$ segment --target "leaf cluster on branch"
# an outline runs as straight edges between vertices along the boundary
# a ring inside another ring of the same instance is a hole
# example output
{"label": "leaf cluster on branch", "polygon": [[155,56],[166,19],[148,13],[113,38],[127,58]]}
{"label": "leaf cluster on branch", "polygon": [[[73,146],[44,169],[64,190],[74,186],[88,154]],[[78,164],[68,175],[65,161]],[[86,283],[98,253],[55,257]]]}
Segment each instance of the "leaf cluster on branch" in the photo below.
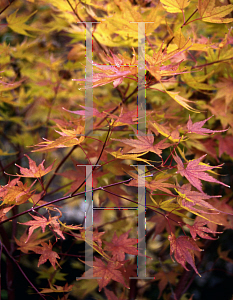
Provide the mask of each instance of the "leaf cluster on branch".
{"label": "leaf cluster on branch", "polygon": [[[219,236],[227,229],[233,229],[233,212],[231,191],[233,151],[233,80],[233,35],[231,26],[233,7],[228,1],[202,0],[113,0],[58,0],[0,1],[1,36],[0,49],[0,119],[1,123],[0,158],[1,179],[0,196],[0,242],[1,262],[7,269],[1,293],[3,299],[6,294],[9,300],[16,299],[19,292],[41,299],[87,299],[89,294],[94,299],[150,299],[149,292],[154,298],[170,300],[192,299],[189,289],[197,275],[207,273],[208,254]],[[88,28],[84,22],[92,22],[92,61],[86,54]],[[216,265],[220,259],[232,263],[229,253],[218,245]],[[138,96],[142,85],[145,89],[146,110],[142,114]],[[26,282],[25,289],[16,286],[16,271]],[[145,212],[143,229],[138,225],[140,204]],[[86,225],[86,213],[91,211],[93,225]],[[146,271],[144,278],[139,277],[141,258]],[[140,24],[144,22],[145,35],[140,41]],[[92,207],[87,207],[87,196],[92,193]],[[145,192],[143,205],[139,196],[140,187]],[[87,68],[91,64],[93,76],[87,77]],[[91,117],[93,128],[88,132],[86,127]],[[143,40],[145,49],[140,49],[138,42]],[[33,279],[28,274],[28,268],[35,274]],[[141,70],[146,72],[142,79],[139,75]],[[142,238],[138,238],[139,230],[143,230]],[[143,238],[147,248],[141,247]],[[94,99],[87,99],[86,95],[92,95]]]}

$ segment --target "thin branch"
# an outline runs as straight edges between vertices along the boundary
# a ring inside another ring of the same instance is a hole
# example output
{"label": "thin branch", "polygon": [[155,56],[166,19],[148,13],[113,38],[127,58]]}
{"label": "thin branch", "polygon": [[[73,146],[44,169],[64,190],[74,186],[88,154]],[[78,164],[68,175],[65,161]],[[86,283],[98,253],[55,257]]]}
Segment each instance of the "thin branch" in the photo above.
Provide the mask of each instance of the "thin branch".
{"label": "thin branch", "polygon": [[37,289],[29,279],[22,269],[18,263],[10,254],[5,246],[5,244],[4,246],[0,240],[1,249],[3,246],[3,249],[8,258],[14,262],[17,266],[24,277],[28,282],[30,285],[42,299],[46,300],[46,299]]}

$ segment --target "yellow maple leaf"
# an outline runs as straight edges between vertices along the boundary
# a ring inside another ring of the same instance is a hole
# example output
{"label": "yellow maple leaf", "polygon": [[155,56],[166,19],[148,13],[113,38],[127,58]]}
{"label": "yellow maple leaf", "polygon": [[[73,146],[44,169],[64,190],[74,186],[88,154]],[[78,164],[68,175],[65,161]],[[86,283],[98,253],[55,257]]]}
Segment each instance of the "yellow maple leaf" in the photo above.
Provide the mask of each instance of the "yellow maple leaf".
{"label": "yellow maple leaf", "polygon": [[151,165],[148,161],[148,160],[140,158],[139,156],[141,156],[147,154],[149,151],[144,152],[139,154],[138,153],[136,154],[123,154],[120,149],[117,151],[109,153],[116,158],[119,159],[125,159],[129,160],[142,161],[150,165]]}
{"label": "yellow maple leaf", "polygon": [[6,18],[8,25],[13,31],[23,35],[31,36],[32,37],[27,31],[40,31],[40,30],[29,25],[25,24],[31,16],[33,16],[37,11],[34,12],[28,16],[16,16],[18,11],[17,9],[16,11]]}
{"label": "yellow maple leaf", "polygon": [[171,97],[179,104],[188,110],[193,111],[191,112],[199,113],[199,111],[191,107],[188,103],[194,103],[193,101],[185,99],[184,97],[180,96],[179,97],[179,92],[170,92],[166,90],[165,90],[167,94]]}
{"label": "yellow maple leaf", "polygon": [[161,4],[162,3],[165,10],[171,13],[175,13],[182,12],[184,8],[185,8],[189,5],[190,1],[188,0],[160,0]]}
{"label": "yellow maple leaf", "polygon": [[198,10],[201,17],[203,21],[213,23],[229,23],[233,21],[233,18],[222,18],[224,17],[230,13],[233,9],[233,5],[232,4],[215,7],[215,0],[198,0]]}

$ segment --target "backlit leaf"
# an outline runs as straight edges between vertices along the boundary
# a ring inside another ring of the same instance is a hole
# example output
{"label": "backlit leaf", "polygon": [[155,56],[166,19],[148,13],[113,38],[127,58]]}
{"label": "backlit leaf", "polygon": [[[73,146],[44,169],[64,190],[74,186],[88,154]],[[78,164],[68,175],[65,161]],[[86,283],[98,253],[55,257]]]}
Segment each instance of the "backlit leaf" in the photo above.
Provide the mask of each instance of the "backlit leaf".
{"label": "backlit leaf", "polygon": [[167,11],[171,13],[175,13],[182,12],[184,8],[185,8],[189,5],[190,1],[188,0],[160,0],[160,1],[163,5],[163,6]]}

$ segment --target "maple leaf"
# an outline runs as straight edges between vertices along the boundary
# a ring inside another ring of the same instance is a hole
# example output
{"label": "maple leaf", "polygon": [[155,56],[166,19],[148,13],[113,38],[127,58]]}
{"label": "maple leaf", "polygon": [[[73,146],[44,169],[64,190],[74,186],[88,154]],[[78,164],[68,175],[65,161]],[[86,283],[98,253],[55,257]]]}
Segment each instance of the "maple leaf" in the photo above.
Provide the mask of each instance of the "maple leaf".
{"label": "maple leaf", "polygon": [[128,159],[137,161],[141,161],[146,163],[150,165],[151,165],[148,161],[148,160],[138,157],[144,155],[148,153],[148,151],[147,151],[143,153],[137,154],[123,154],[121,149],[117,149],[119,150],[111,152],[109,153],[117,159]]}
{"label": "maple leaf", "polygon": [[171,144],[165,143],[165,140],[161,140],[161,141],[154,145],[154,137],[151,131],[149,129],[148,132],[145,136],[141,135],[137,135],[135,129],[133,129],[138,140],[134,139],[113,139],[111,140],[119,141],[126,144],[131,146],[134,147],[133,149],[127,152],[128,153],[139,153],[148,151],[156,153],[157,155],[161,157],[162,149],[165,149],[171,146],[169,145]]}
{"label": "maple leaf", "polygon": [[209,119],[213,117],[214,116],[211,116],[203,121],[197,122],[193,124],[189,114],[189,121],[187,123],[188,133],[195,133],[203,135],[207,135],[205,134],[210,133],[212,134],[216,132],[223,132],[228,130],[229,129],[221,130],[211,130],[207,128],[201,128]]}
{"label": "maple leaf", "polygon": [[159,280],[159,281],[158,285],[160,294],[159,292],[158,300],[162,296],[162,292],[163,292],[168,283],[174,285],[176,284],[177,274],[178,273],[173,271],[167,272],[159,271],[159,272],[153,275],[155,281]]}
{"label": "maple leaf", "polygon": [[173,184],[168,182],[163,182],[170,178],[170,176],[169,175],[165,176],[157,175],[154,180],[148,182],[147,180],[146,185],[146,187],[152,191],[154,192],[156,190],[160,190],[171,195],[173,195],[171,191],[167,188],[174,188],[174,186]]}
{"label": "maple leaf", "polygon": [[170,176],[169,175],[165,175],[161,176],[162,175],[157,175],[154,180],[150,181],[145,180],[144,178],[132,172],[127,172],[130,176],[134,178],[134,180],[132,180],[127,184],[124,185],[131,186],[136,186],[136,187],[145,185],[148,189],[154,192],[156,190],[160,190],[171,195],[173,195],[171,191],[167,188],[174,188],[174,185],[170,183],[166,182],[163,181],[167,180]]}
{"label": "maple leaf", "polygon": [[224,152],[231,157],[233,157],[233,136],[228,135],[223,137],[221,136],[220,136],[217,138],[219,142],[219,157],[221,157]]}
{"label": "maple leaf", "polygon": [[111,123],[111,126],[115,127],[120,126],[127,125],[131,125],[135,124],[138,120],[137,114],[138,116],[137,107],[136,109],[132,108],[133,109],[128,109],[124,107],[124,110],[122,106],[119,116],[111,114],[107,115],[113,119]]}
{"label": "maple leaf", "polygon": [[233,95],[232,91],[233,87],[233,81],[232,77],[228,77],[230,78],[223,78],[217,83],[215,85],[218,89],[216,96],[211,100],[211,102],[212,104],[215,100],[223,98],[225,99],[226,109],[226,111],[233,99]]}
{"label": "maple leaf", "polygon": [[63,111],[64,110],[71,113],[83,116],[84,117],[88,116],[89,117],[95,116],[101,118],[105,117],[108,114],[103,112],[101,114],[98,110],[98,109],[91,107],[87,107],[80,105],[78,105],[84,109],[82,110],[72,111],[68,110],[63,107]]}
{"label": "maple leaf", "polygon": [[108,300],[127,300],[123,293],[122,294],[120,297],[117,297],[113,292],[108,290],[108,289],[104,287],[104,291],[106,296]]}
{"label": "maple leaf", "polygon": [[215,166],[210,166],[206,164],[201,163],[201,161],[206,155],[201,156],[200,158],[189,161],[186,168],[184,168],[184,165],[181,159],[176,155],[175,157],[173,154],[173,157],[177,163],[177,167],[178,169],[177,173],[181,173],[181,176],[185,176],[189,182],[201,192],[202,192],[202,185],[201,180],[203,180],[216,183],[229,187],[229,186],[223,183],[212,177],[206,173],[203,172],[211,170],[214,168],[222,166],[223,165]]}
{"label": "maple leaf", "polygon": [[198,235],[202,238],[207,239],[214,240],[217,238],[213,238],[211,237],[206,233],[214,233],[212,234],[221,233],[223,232],[217,232],[210,229],[206,227],[203,226],[207,224],[207,221],[202,221],[204,222],[195,222],[192,226],[188,224],[185,225],[190,229],[190,233],[193,239],[196,240],[196,236]]}
{"label": "maple leaf", "polygon": [[3,186],[0,187],[0,200],[3,201],[1,205],[6,204],[14,204],[19,205],[26,202],[32,195],[33,191],[30,191],[31,187],[35,184],[36,180],[32,183],[30,187],[27,186],[27,183],[23,184],[20,180],[20,178],[16,178],[16,179],[10,181],[7,185]]}
{"label": "maple leaf", "polygon": [[6,18],[8,25],[12,30],[20,34],[25,35],[32,37],[34,37],[25,30],[32,31],[40,31],[39,29],[35,28],[34,28],[30,25],[25,24],[26,21],[38,11],[36,11],[34,12],[28,16],[17,16],[18,8],[16,11]]}
{"label": "maple leaf", "polygon": [[194,260],[194,252],[192,251],[201,251],[201,250],[192,239],[186,236],[181,236],[177,238],[175,236],[172,232],[170,236],[169,234],[168,240],[170,241],[170,251],[171,259],[173,253],[176,260],[179,263],[188,271],[189,271],[185,265],[186,261],[187,262],[192,266],[196,273],[200,276],[196,268]]}
{"label": "maple leaf", "polygon": [[220,258],[228,262],[233,263],[233,260],[232,259],[228,257],[228,255],[231,250],[223,251],[221,250],[221,246],[219,246],[217,250],[219,257]]}
{"label": "maple leaf", "polygon": [[130,230],[125,233],[121,234],[118,238],[115,231],[111,242],[104,241],[104,242],[106,245],[105,251],[110,251],[112,252],[113,260],[122,261],[125,259],[125,253],[127,253],[133,255],[138,255],[138,251],[134,244],[137,244],[137,239],[135,238],[127,238]]}
{"label": "maple leaf", "polygon": [[[164,233],[162,232],[166,229],[167,232],[174,231],[175,231],[175,227],[178,222],[180,222],[181,220],[178,216],[174,215],[172,215],[172,219],[175,220],[173,221],[171,220],[170,219],[168,224],[167,218],[160,214],[156,214],[150,218],[149,222],[151,222],[155,225],[155,229],[154,238],[159,234]],[[174,222],[175,221],[176,221],[177,223]]]}
{"label": "maple leaf", "polygon": [[160,0],[161,4],[162,3],[165,10],[171,13],[175,13],[182,12],[184,8],[185,8],[189,5],[190,1],[190,0]]}
{"label": "maple leaf", "polygon": [[198,10],[201,17],[203,21],[207,22],[216,23],[229,23],[233,21],[233,18],[222,18],[227,15],[233,10],[233,6],[232,4],[215,7],[215,0],[198,0]]}
{"label": "maple leaf", "polygon": [[164,136],[170,140],[175,143],[178,142],[184,141],[185,138],[182,135],[180,138],[180,134],[177,128],[171,131],[165,126],[155,122],[154,123],[150,122],[150,124],[154,130]]}
{"label": "maple leaf", "polygon": [[50,241],[49,240],[49,244],[45,243],[46,242],[41,242],[42,247],[36,248],[35,252],[38,254],[42,254],[41,255],[38,262],[38,267],[42,264],[43,264],[48,260],[49,260],[55,270],[56,268],[56,263],[60,267],[59,263],[57,262],[57,258],[59,259],[60,258],[58,254],[54,251],[52,251],[52,245]]}
{"label": "maple leaf", "polygon": [[32,151],[32,152],[45,151],[54,150],[52,149],[58,148],[71,147],[75,145],[77,145],[81,143],[85,140],[85,136],[82,135],[84,128],[83,126],[79,125],[76,129],[72,130],[65,129],[63,128],[58,124],[57,125],[61,131],[61,132],[54,130],[62,136],[60,137],[54,141],[50,141],[46,139],[44,139],[45,141],[34,146],[38,147],[42,147],[40,148]]}
{"label": "maple leaf", "polygon": [[180,205],[180,206],[193,213],[205,219],[209,220],[209,217],[206,217],[202,215],[202,213],[207,214],[220,214],[218,213],[222,212],[209,203],[203,200],[204,199],[209,199],[215,197],[221,197],[219,196],[210,196],[206,194],[203,192],[200,193],[196,191],[191,191],[191,185],[189,184],[184,184],[186,185],[178,186],[176,190],[180,197],[180,198],[177,199],[177,201]]}
{"label": "maple leaf", "polygon": [[45,175],[51,171],[55,162],[55,160],[49,167],[45,169],[43,163],[44,165],[44,159],[41,164],[37,167],[36,164],[28,155],[24,154],[28,159],[29,161],[29,168],[30,169],[24,168],[16,164],[15,165],[20,168],[20,171],[22,175],[20,175],[16,173],[16,175],[6,174],[12,176],[25,177],[29,177],[40,178]]}
{"label": "maple leaf", "polygon": [[66,283],[65,286],[51,285],[50,284],[50,288],[44,288],[39,292],[42,293],[52,293],[56,292],[57,293],[61,293],[70,292],[72,289],[74,285],[75,284],[68,285],[68,283]]}
{"label": "maple leaf", "polygon": [[1,222],[7,219],[7,218],[6,214],[15,206],[13,205],[14,206],[4,207],[0,207],[0,222]]}
{"label": "maple leaf", "polygon": [[[88,277],[89,273],[94,277],[101,277],[97,279],[99,286],[99,292],[101,291],[103,287],[107,286],[110,281],[113,280],[118,282],[122,284],[127,288],[129,288],[126,284],[123,277],[121,272],[118,270],[121,266],[121,264],[116,262],[108,261],[106,265],[102,260],[96,257],[94,257],[95,261],[93,263],[93,270],[92,268],[90,269],[81,276],[84,277]],[[81,278],[77,280],[81,280],[83,278]]]}
{"label": "maple leaf", "polygon": [[[93,63],[92,63],[98,70],[102,71],[101,73],[93,74],[92,79],[93,84],[92,87],[102,86],[111,82],[113,82],[114,87],[116,87],[120,84],[122,83],[124,78],[130,75],[136,76],[138,72],[137,69],[137,63],[136,56],[134,48],[133,50],[134,54],[132,60],[123,56],[119,54],[118,57],[110,51],[112,57],[109,56],[103,59],[108,62],[111,63],[106,65],[101,65]],[[84,81],[89,80],[91,79],[73,79],[73,81]]]}
{"label": "maple leaf", "polygon": [[27,232],[26,230],[22,236],[21,236],[19,240],[18,240],[14,237],[16,243],[19,247],[17,249],[24,253],[28,254],[29,251],[34,251],[35,253],[41,243],[47,240],[47,238],[42,239],[40,238],[47,234],[48,233],[42,234],[39,231],[32,234],[28,240],[28,237]]}
{"label": "maple leaf", "polygon": [[179,96],[179,92],[170,92],[165,89],[165,92],[171,97],[179,104],[188,110],[196,113],[199,113],[199,111],[191,107],[188,103],[194,103],[193,101],[186,99],[183,97]]}
{"label": "maple leaf", "polygon": [[20,223],[18,224],[26,225],[30,226],[29,231],[28,237],[26,241],[26,244],[32,234],[34,230],[40,227],[42,228],[42,232],[45,232],[45,229],[47,225],[51,226],[52,230],[54,231],[60,236],[64,239],[66,239],[65,238],[61,230],[60,229],[60,225],[58,221],[58,218],[62,215],[58,216],[51,217],[50,215],[48,221],[44,216],[38,217],[40,216],[34,216],[29,213],[29,215],[35,219],[24,223]]}
{"label": "maple leaf", "polygon": [[188,49],[190,46],[187,47],[187,43],[185,43],[182,47],[168,53],[167,52],[167,48],[163,49],[163,43],[162,43],[158,52],[153,51],[153,55],[152,57],[146,54],[145,56],[146,62],[146,70],[150,72],[152,76],[154,76],[157,81],[160,81],[162,77],[167,76],[171,76],[183,73],[183,71],[177,71],[178,68],[182,61],[181,59],[179,62],[173,63],[169,63],[168,65],[164,65],[166,62],[176,57],[181,55],[184,51]]}

